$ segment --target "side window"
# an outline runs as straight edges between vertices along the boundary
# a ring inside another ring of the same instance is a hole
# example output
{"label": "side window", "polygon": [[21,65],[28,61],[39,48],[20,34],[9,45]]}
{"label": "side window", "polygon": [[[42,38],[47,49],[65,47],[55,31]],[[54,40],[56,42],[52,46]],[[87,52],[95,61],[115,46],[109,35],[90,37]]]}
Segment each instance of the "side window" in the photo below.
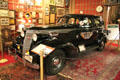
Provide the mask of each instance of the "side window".
{"label": "side window", "polygon": [[76,19],[76,24],[79,24],[79,19]]}
{"label": "side window", "polygon": [[95,18],[94,21],[95,21],[95,25],[98,26],[100,25],[100,21],[99,20]]}
{"label": "side window", "polygon": [[75,24],[75,18],[71,18],[68,20],[68,24]]}

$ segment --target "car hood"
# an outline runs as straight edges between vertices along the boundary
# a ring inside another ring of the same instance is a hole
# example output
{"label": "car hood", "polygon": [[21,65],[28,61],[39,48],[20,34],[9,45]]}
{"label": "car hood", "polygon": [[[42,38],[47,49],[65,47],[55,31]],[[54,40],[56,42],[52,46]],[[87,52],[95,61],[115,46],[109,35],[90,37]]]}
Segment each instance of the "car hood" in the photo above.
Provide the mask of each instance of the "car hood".
{"label": "car hood", "polygon": [[47,25],[35,26],[28,29],[31,30],[41,30],[54,29],[64,29],[65,27],[65,25],[63,23],[62,25],[54,24],[55,25],[51,24],[53,25]]}

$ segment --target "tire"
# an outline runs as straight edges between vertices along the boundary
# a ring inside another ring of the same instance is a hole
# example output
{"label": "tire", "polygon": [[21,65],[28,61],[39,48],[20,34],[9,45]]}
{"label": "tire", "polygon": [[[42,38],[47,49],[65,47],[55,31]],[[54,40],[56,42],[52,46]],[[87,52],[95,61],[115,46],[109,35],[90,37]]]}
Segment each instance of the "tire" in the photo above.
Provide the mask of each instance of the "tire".
{"label": "tire", "polygon": [[65,53],[60,49],[56,49],[56,50],[51,53],[51,54],[46,57],[44,62],[45,68],[44,66],[45,70],[44,68],[45,72],[45,74],[48,75],[52,75],[50,76],[55,75],[61,71],[64,67],[66,62],[65,59]]}
{"label": "tire", "polygon": [[97,50],[99,51],[103,51],[105,46],[105,41],[103,39],[99,44],[99,46]]}

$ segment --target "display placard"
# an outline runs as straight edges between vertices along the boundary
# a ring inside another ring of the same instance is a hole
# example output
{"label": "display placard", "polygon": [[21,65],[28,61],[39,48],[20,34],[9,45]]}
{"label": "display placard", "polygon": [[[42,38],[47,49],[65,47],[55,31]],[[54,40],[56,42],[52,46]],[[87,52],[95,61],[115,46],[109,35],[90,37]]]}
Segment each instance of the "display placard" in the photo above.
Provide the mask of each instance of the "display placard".
{"label": "display placard", "polygon": [[0,18],[0,25],[9,25],[9,18]]}
{"label": "display placard", "polygon": [[110,31],[109,35],[107,37],[108,40],[119,40],[119,25],[117,24],[109,24],[108,27],[109,32]]}
{"label": "display placard", "polygon": [[0,10],[0,17],[8,17],[8,15],[9,11],[7,10]]}

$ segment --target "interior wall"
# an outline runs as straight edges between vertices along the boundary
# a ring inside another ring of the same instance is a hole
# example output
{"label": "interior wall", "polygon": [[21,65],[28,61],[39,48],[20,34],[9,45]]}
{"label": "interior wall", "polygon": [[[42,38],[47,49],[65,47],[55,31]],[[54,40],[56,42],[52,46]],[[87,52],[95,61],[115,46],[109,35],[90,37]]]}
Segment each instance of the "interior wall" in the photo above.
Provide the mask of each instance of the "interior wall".
{"label": "interior wall", "polygon": [[100,13],[96,12],[96,7],[103,4],[102,3],[103,0],[75,0],[75,13],[77,14],[81,13],[85,14],[98,15],[102,15],[104,13],[102,12]]}
{"label": "interior wall", "polygon": [[[32,11],[38,9],[39,9],[43,6],[42,5],[38,6],[26,6],[26,3],[22,2],[24,3],[20,2],[25,0],[8,0],[8,6],[10,10],[15,10],[20,11],[18,10],[29,11],[29,10]],[[33,3],[35,2],[33,1],[32,1]]]}

